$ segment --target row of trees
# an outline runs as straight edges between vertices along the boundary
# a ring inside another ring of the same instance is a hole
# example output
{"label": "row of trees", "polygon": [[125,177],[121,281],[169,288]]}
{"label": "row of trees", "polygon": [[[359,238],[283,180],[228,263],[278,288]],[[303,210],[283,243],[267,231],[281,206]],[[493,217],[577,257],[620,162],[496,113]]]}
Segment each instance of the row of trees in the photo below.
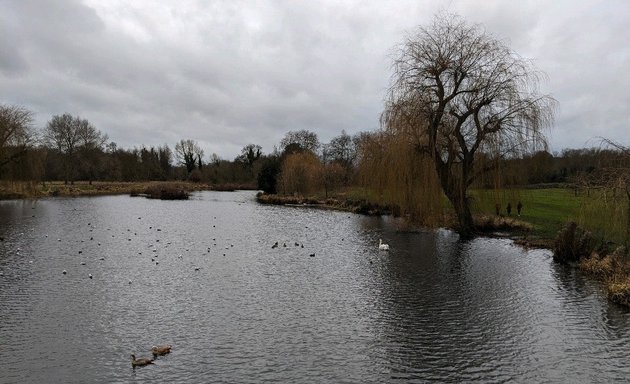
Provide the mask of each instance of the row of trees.
{"label": "row of trees", "polygon": [[[261,170],[275,164],[276,169],[267,174],[271,190],[275,191],[279,180],[286,193],[306,193],[319,187],[320,183],[310,182],[303,178],[299,169],[305,169],[301,162],[309,159],[311,167],[308,180],[323,176],[320,165],[324,163],[336,172],[327,172],[323,186],[351,182],[353,168],[356,156],[355,145],[356,141],[344,132],[326,145],[322,145],[315,133],[305,130],[288,132],[281,142],[280,147],[268,155],[263,154],[261,145],[247,144],[234,160],[223,160],[213,153],[207,162],[204,158],[204,151],[196,141],[188,139],[176,142],[173,152],[168,145],[127,149],[120,148],[86,119],[69,114],[55,115],[40,132],[32,127],[33,113],[24,107],[1,105],[0,110],[0,179],[27,180],[62,180],[68,184],[78,180],[128,181],[186,179],[215,183],[230,183],[255,185],[262,179]],[[280,165],[287,158],[284,177],[279,179]]]}
{"label": "row of trees", "polygon": [[[417,221],[430,221],[440,211],[443,189],[429,154],[423,151],[406,131],[387,127],[375,132],[364,132],[351,136],[344,132],[323,145],[315,133],[307,130],[288,132],[271,154],[264,154],[260,145],[247,144],[233,160],[223,160],[213,153],[207,161],[199,144],[192,140],[180,140],[171,151],[168,145],[127,149],[119,148],[85,119],[66,114],[53,117],[41,133],[32,128],[32,113],[22,107],[0,106],[0,178],[28,180],[88,180],[126,181],[187,179],[212,183],[230,183],[252,185],[271,193],[300,194],[305,195],[322,192],[327,195],[332,191],[349,186],[360,186],[372,192],[371,196],[383,203],[394,205]],[[628,148],[606,142],[599,148],[565,150],[556,155],[543,150],[497,159],[482,151],[473,168],[476,177],[472,186],[482,188],[544,183],[569,183],[586,189],[607,186],[615,187],[623,195],[627,185],[624,181],[630,167]]]}
{"label": "row of trees", "polygon": [[226,161],[213,154],[209,163],[204,163],[204,151],[196,141],[188,139],[176,143],[173,152],[168,145],[127,149],[120,148],[113,142],[108,142],[108,136],[96,128],[86,119],[68,114],[54,116],[40,132],[33,127],[33,112],[21,106],[0,105],[0,179],[23,180],[62,180],[69,184],[77,180],[137,181],[150,180],[193,179],[197,181],[208,181],[218,183],[253,183],[255,179],[252,168],[254,163],[261,155],[261,147],[252,144],[243,149],[243,154],[233,161]]}
{"label": "row of trees", "polygon": [[[315,133],[307,130],[288,132],[271,154],[264,154],[260,145],[248,144],[234,160],[222,160],[214,153],[206,161],[203,150],[195,140],[182,140],[175,144],[173,152],[168,145],[127,149],[120,148],[85,119],[67,114],[53,117],[41,133],[32,128],[33,113],[23,107],[0,105],[0,179],[43,180],[116,180],[125,181],[182,179],[189,178],[210,182],[260,183],[260,188],[271,192],[278,191],[285,193],[307,193],[314,190],[330,190],[339,186],[366,185],[402,206],[412,206],[411,194],[427,195],[429,189],[435,188],[432,168],[427,166],[426,155],[411,137],[406,137],[396,129],[386,129],[375,132],[364,132],[351,136],[344,131],[326,144],[322,144]],[[599,148],[570,149],[554,154],[541,150],[504,158],[497,162],[484,152],[477,163],[475,186],[485,188],[508,185],[522,185],[546,183],[570,183],[585,187],[596,187],[605,184],[611,169],[620,168],[626,152],[624,147],[603,142]],[[482,171],[491,168],[492,172]]]}

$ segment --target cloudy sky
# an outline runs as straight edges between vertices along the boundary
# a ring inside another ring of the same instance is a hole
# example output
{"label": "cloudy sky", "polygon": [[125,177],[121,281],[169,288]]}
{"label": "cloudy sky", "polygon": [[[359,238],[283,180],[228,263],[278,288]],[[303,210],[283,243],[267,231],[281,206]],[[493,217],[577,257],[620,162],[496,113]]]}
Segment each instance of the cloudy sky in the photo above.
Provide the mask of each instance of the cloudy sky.
{"label": "cloudy sky", "polygon": [[630,0],[564,0],[532,1],[493,0],[319,1],[266,1],[32,0],[0,0],[0,103],[23,105],[36,113],[36,125],[42,128],[53,115],[68,113],[86,118],[123,148],[168,144],[172,148],[179,139],[196,139],[206,151],[232,160],[248,142],[261,145],[268,154],[288,130],[307,129],[316,132],[324,143],[345,129],[349,134],[376,129],[389,79],[393,48],[419,25],[426,25],[438,11],[457,13],[472,23],[482,23],[488,31],[508,42],[515,51],[531,60],[549,76],[542,89],[560,102],[555,124],[548,134],[552,151],[598,145],[601,136],[630,145]]}

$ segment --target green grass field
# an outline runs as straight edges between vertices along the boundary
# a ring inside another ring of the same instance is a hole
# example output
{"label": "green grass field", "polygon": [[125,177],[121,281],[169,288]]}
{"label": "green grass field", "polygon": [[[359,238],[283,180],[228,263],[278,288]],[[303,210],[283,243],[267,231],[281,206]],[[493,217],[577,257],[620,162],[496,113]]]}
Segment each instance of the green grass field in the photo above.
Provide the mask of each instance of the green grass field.
{"label": "green grass field", "polygon": [[499,203],[501,207],[501,214],[506,215],[506,207],[509,201],[512,206],[512,216],[517,217],[516,207],[518,202],[522,203],[523,207],[521,215],[518,219],[528,222],[533,225],[535,234],[542,237],[553,237],[560,228],[569,220],[578,220],[580,211],[584,201],[583,196],[575,196],[574,191],[566,189],[513,189],[504,191],[484,190],[474,190],[471,194],[473,198],[473,212],[491,215],[495,215],[495,204]]}
{"label": "green grass field", "polygon": [[520,219],[534,225],[534,235],[547,238],[554,238],[557,232],[567,221],[572,220],[594,233],[597,238],[603,241],[613,241],[617,243],[624,243],[628,240],[626,235],[627,225],[627,199],[620,194],[613,197],[611,191],[593,191],[589,194],[585,191],[580,191],[576,194],[573,189],[552,188],[554,189],[508,189],[500,191],[488,190],[474,190],[471,194],[473,198],[473,212],[494,215],[496,202],[501,203],[501,214],[506,214],[506,206],[509,201],[512,206],[512,216],[516,216],[516,206],[519,200],[524,205]]}
{"label": "green grass field", "polygon": [[[499,203],[501,207],[501,215],[507,215],[506,208],[508,201],[512,206],[512,217],[531,224],[534,228],[532,235],[548,239],[554,239],[558,231],[569,221],[575,221],[580,225],[592,232],[596,238],[602,241],[612,241],[619,244],[624,244],[628,242],[627,222],[628,218],[628,201],[624,194],[618,192],[616,196],[609,190],[593,190],[589,191],[564,188],[533,189],[516,188],[499,190],[471,190],[472,205],[471,207],[473,214],[495,215],[495,204]],[[336,197],[361,198],[375,200],[372,192],[362,188],[357,187],[344,190],[341,194],[335,193]],[[521,216],[517,217],[517,205],[519,201],[524,205]],[[449,210],[450,204],[444,198],[444,209]]]}

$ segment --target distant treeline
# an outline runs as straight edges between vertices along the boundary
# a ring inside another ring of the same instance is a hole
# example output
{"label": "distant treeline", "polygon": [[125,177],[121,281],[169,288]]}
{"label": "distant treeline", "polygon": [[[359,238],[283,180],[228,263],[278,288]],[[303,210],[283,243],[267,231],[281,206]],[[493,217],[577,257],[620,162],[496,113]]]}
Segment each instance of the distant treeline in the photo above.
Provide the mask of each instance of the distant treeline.
{"label": "distant treeline", "polygon": [[[316,133],[306,130],[288,132],[273,152],[265,155],[258,144],[247,144],[234,159],[222,159],[214,153],[207,157],[196,141],[184,138],[171,148],[167,143],[158,147],[140,145],[133,148],[120,148],[87,120],[68,114],[53,116],[44,128],[37,129],[32,126],[32,112],[22,107],[0,105],[0,180],[47,181],[60,180],[69,183],[76,181],[121,181],[186,180],[216,184],[230,184],[250,185],[270,193],[305,194],[321,191],[328,193],[342,187],[371,184],[375,180],[373,168],[387,167],[387,154],[379,153],[386,145],[387,136],[382,131],[364,132],[351,136],[343,132],[328,143],[321,144]],[[556,154],[542,151],[501,160],[484,176],[478,179],[476,187],[485,188],[548,183],[568,183],[587,186],[605,185],[607,181],[604,170],[626,165],[627,157],[624,151],[609,147],[583,149],[568,149]],[[393,167],[392,172],[403,172],[402,167]],[[404,151],[395,151],[399,157]]]}

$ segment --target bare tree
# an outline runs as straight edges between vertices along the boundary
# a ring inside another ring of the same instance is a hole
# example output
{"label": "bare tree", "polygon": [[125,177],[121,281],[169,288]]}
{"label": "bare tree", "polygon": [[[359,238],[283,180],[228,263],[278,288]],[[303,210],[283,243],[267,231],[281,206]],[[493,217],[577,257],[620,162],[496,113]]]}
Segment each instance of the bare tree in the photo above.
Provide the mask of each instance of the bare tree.
{"label": "bare tree", "polygon": [[542,130],[552,122],[555,100],[549,96],[538,94],[538,82],[541,76],[528,61],[519,56],[500,40],[487,33],[480,25],[470,25],[456,15],[442,14],[436,16],[431,26],[419,28],[418,32],[405,41],[395,59],[393,79],[382,120],[386,129],[409,131],[417,150],[428,154],[433,162],[443,191],[453,206],[458,218],[460,234],[469,237],[474,229],[467,190],[478,175],[474,171],[478,153],[488,153],[490,158],[513,156],[538,147],[546,147]]}
{"label": "bare tree", "polygon": [[[288,148],[297,150],[298,151],[303,150],[307,150],[315,154],[317,154],[320,147],[320,143],[317,134],[313,132],[306,130],[301,130],[297,131],[290,131],[286,133],[285,137],[281,140],[280,144],[281,150],[286,152]],[[295,152],[294,150],[290,150],[289,152]]]}
{"label": "bare tree", "polygon": [[4,167],[23,156],[34,141],[34,134],[31,129],[31,125],[33,121],[33,113],[29,110],[21,106],[5,105],[0,105],[0,176]]}
{"label": "bare tree", "polygon": [[253,144],[248,144],[241,150],[241,154],[236,157],[235,161],[245,164],[251,169],[255,161],[259,159],[262,155],[262,146]]}
{"label": "bare tree", "polygon": [[331,139],[330,143],[325,146],[324,151],[324,156],[327,161],[337,162],[345,168],[351,168],[356,158],[356,149],[355,140],[342,129],[342,133],[338,136]]}
{"label": "bare tree", "polygon": [[182,140],[175,144],[175,154],[176,158],[180,164],[185,165],[188,173],[189,174],[197,167],[201,168],[202,164],[202,159],[205,152],[201,148],[196,141],[188,139],[189,140]]}
{"label": "bare tree", "polygon": [[64,182],[67,184],[69,180],[73,184],[79,166],[85,167],[88,173],[88,177],[91,181],[94,175],[94,169],[98,162],[97,156],[102,150],[108,138],[93,126],[88,120],[73,116],[67,113],[60,116],[56,115],[49,121],[44,131],[44,140],[48,146],[57,150],[62,156],[64,168]]}

